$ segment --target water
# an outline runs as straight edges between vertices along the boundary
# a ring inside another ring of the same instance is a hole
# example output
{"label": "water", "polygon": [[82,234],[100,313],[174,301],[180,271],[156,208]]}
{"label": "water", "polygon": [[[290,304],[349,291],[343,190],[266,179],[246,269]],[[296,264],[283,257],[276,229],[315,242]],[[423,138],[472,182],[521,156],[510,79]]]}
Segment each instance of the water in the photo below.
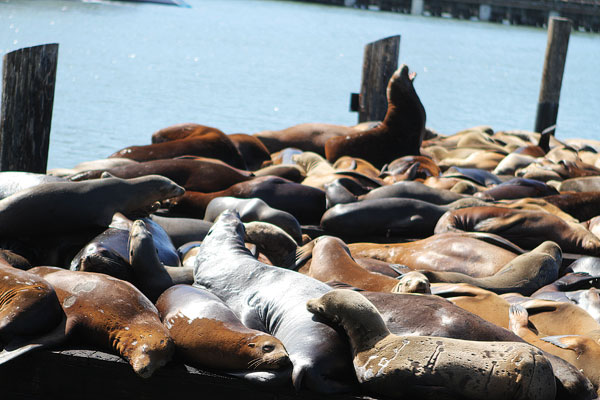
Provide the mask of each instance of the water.
{"label": "water", "polygon": [[[81,161],[103,158],[124,147],[149,143],[152,132],[175,123],[196,122],[217,127],[228,133],[251,133],[266,129],[279,129],[303,122],[322,122],[351,125],[356,123],[357,115],[348,111],[350,92],[359,92],[364,44],[391,35],[401,34],[400,61],[418,73],[415,86],[427,112],[427,126],[447,134],[476,125],[489,125],[496,129],[533,129],[547,35],[543,29],[368,11],[282,1],[216,0],[188,0],[189,8],[134,3],[28,0],[0,0],[0,54],[24,47],[55,42],[60,46],[48,168],[70,167]],[[600,138],[597,116],[600,112],[600,34],[571,33],[558,119],[557,137]]]}

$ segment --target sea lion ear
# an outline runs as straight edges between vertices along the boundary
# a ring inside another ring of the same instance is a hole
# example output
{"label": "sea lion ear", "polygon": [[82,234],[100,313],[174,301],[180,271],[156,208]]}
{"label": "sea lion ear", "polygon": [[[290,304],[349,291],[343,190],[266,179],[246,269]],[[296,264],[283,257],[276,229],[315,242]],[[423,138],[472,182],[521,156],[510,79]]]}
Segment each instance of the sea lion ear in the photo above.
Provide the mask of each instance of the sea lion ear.
{"label": "sea lion ear", "polygon": [[115,176],[110,173],[111,172],[105,171],[101,174],[100,178],[102,179],[107,178],[115,178]]}
{"label": "sea lion ear", "polygon": [[583,353],[583,347],[581,343],[577,339],[583,337],[580,335],[558,335],[556,336],[551,336],[540,338],[544,341],[552,344],[563,349],[566,349],[574,351],[579,355]]}

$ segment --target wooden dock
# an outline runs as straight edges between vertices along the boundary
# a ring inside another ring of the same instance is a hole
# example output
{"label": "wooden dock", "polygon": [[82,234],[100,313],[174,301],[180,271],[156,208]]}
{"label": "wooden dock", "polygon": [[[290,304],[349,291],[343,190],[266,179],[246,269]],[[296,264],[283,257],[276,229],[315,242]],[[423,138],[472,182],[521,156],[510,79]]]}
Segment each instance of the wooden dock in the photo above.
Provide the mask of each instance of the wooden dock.
{"label": "wooden dock", "polygon": [[574,30],[592,32],[600,32],[600,0],[302,0],[306,2],[390,11],[417,15],[440,16],[464,19],[475,19],[483,21],[516,24],[514,25],[546,26],[549,18],[553,16],[559,16],[571,19]]}

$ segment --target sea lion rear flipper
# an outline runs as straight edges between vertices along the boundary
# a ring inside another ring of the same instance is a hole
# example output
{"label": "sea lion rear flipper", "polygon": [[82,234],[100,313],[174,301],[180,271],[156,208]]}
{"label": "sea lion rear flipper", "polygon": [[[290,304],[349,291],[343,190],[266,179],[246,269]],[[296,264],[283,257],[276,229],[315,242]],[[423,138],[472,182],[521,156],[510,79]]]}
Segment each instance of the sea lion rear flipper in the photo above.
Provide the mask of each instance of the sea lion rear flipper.
{"label": "sea lion rear flipper", "polygon": [[57,345],[65,341],[67,337],[66,328],[66,316],[63,315],[63,318],[61,322],[56,328],[49,332],[40,336],[32,338],[25,338],[19,337],[5,345],[3,350],[0,353],[0,365],[31,351],[37,349],[46,348]]}
{"label": "sea lion rear flipper", "polygon": [[241,371],[227,372],[227,375],[234,376],[248,381],[255,384],[264,385],[271,387],[288,385],[291,381],[291,376],[292,368],[286,368],[282,370],[264,371],[253,371],[249,370],[245,371]]}
{"label": "sea lion rear flipper", "polygon": [[555,336],[547,336],[540,339],[544,341],[552,344],[563,349],[566,349],[574,351],[579,355],[583,352],[582,343],[578,339],[584,337],[580,335],[557,335]]}

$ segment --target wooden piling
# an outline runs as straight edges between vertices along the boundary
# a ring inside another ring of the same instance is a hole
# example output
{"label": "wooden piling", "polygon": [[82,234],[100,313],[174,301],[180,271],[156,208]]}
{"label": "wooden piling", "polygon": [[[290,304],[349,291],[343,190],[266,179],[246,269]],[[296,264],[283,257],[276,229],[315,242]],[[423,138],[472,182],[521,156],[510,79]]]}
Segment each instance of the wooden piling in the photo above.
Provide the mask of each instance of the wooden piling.
{"label": "wooden piling", "polygon": [[359,122],[383,120],[387,110],[386,88],[389,80],[398,67],[400,35],[396,35],[367,44],[364,51],[361,89],[359,97]]}
{"label": "wooden piling", "polygon": [[0,121],[0,171],[21,171],[41,173],[46,173],[54,95],[58,50],[58,44],[47,44],[16,50],[5,55],[3,61],[3,85]]}
{"label": "wooden piling", "polygon": [[554,17],[550,17],[548,27],[548,37],[543,70],[534,131],[540,132],[549,127],[556,124],[559,104],[560,93],[571,27],[571,22],[568,18]]}

